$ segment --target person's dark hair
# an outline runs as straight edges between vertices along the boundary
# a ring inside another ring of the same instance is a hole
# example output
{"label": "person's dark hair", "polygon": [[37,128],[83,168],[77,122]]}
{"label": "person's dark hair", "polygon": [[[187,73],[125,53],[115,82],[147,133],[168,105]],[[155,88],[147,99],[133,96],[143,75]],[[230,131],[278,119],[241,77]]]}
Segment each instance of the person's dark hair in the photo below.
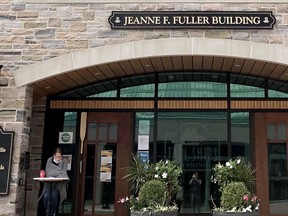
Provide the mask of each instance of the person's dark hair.
{"label": "person's dark hair", "polygon": [[59,147],[58,147],[54,150],[54,154],[59,153],[62,155],[64,155],[62,153],[62,149]]}

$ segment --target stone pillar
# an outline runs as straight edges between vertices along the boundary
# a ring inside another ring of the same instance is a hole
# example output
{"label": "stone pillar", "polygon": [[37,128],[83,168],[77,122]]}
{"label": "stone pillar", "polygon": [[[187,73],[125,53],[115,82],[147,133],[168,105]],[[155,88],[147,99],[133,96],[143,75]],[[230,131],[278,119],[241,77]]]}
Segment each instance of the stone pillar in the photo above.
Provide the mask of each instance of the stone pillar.
{"label": "stone pillar", "polygon": [[33,109],[31,121],[31,126],[30,143],[29,147],[30,151],[30,167],[28,171],[27,182],[27,188],[26,211],[26,216],[37,216],[37,206],[38,206],[37,202],[39,194],[40,184],[37,182],[33,182],[33,177],[39,176],[41,165],[42,147],[43,143],[44,123],[45,118],[46,102],[46,98],[33,101]]}
{"label": "stone pillar", "polygon": [[2,216],[22,216],[24,208],[24,186],[19,183],[24,182],[25,176],[25,170],[19,165],[25,151],[28,151],[29,142],[30,124],[32,105],[32,88],[28,86],[16,88],[10,66],[4,66],[1,71],[0,80],[0,124],[4,130],[15,132],[13,147],[13,152],[11,164],[11,169],[9,187],[9,194],[7,195],[0,196],[0,207]]}

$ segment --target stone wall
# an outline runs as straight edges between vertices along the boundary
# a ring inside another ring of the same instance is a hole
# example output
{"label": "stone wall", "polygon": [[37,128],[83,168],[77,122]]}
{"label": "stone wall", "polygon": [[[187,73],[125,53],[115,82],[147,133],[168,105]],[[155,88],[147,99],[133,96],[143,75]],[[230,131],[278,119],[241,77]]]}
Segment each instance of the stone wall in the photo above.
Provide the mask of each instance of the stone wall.
{"label": "stone wall", "polygon": [[[32,90],[29,86],[16,88],[13,77],[13,71],[26,65],[33,64],[71,52],[102,46],[127,42],[165,38],[181,38],[202,37],[249,41],[262,43],[288,45],[288,4],[264,3],[250,4],[232,3],[156,3],[126,4],[122,3],[116,4],[95,3],[71,4],[34,4],[11,0],[1,0],[0,5],[0,65],[4,66],[1,71],[0,82],[0,125],[6,130],[15,131],[15,136],[13,160],[9,196],[0,196],[1,215],[23,215],[24,187],[18,185],[19,179],[25,177],[24,172],[19,166],[20,156],[26,151],[31,151],[31,161],[28,175],[27,208],[26,215],[36,215],[36,202],[39,190],[39,185],[32,182],[31,178],[38,175],[41,161],[45,108],[45,99],[33,101],[33,113],[31,117],[32,105]],[[154,10],[183,11],[241,11],[272,10],[277,19],[274,30],[162,30],[111,30],[107,20],[113,10],[129,10],[150,11]],[[31,125],[31,136],[29,136]]]}

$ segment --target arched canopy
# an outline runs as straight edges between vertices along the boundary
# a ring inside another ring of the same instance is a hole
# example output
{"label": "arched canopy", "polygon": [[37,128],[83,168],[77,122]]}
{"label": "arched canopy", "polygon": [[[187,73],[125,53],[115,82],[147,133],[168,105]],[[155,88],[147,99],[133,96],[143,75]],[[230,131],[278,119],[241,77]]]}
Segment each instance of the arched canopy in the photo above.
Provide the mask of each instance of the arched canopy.
{"label": "arched canopy", "polygon": [[29,85],[33,85],[35,97],[41,97],[51,95],[88,84],[118,77],[157,72],[198,71],[203,71],[235,73],[265,77],[282,81],[288,81],[288,47],[278,45],[222,39],[194,38],[185,39],[173,38],[165,39],[149,40],[110,45],[85,50],[67,54],[35,64],[24,67],[14,72],[15,81],[17,86]]}

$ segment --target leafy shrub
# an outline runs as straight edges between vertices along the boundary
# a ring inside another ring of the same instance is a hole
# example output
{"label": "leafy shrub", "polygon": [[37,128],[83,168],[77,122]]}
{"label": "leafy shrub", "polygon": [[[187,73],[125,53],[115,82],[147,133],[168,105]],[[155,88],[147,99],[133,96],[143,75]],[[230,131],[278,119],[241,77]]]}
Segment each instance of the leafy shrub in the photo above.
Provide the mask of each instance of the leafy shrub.
{"label": "leafy shrub", "polygon": [[147,182],[141,187],[139,195],[139,202],[141,202],[145,207],[149,207],[155,205],[163,205],[165,201],[166,191],[166,187],[165,183],[159,180],[151,180]]}
{"label": "leafy shrub", "polygon": [[250,193],[244,183],[240,182],[231,182],[223,189],[221,199],[221,206],[224,210],[233,211],[237,211],[242,210],[242,208],[244,204],[244,196],[250,196]]}

